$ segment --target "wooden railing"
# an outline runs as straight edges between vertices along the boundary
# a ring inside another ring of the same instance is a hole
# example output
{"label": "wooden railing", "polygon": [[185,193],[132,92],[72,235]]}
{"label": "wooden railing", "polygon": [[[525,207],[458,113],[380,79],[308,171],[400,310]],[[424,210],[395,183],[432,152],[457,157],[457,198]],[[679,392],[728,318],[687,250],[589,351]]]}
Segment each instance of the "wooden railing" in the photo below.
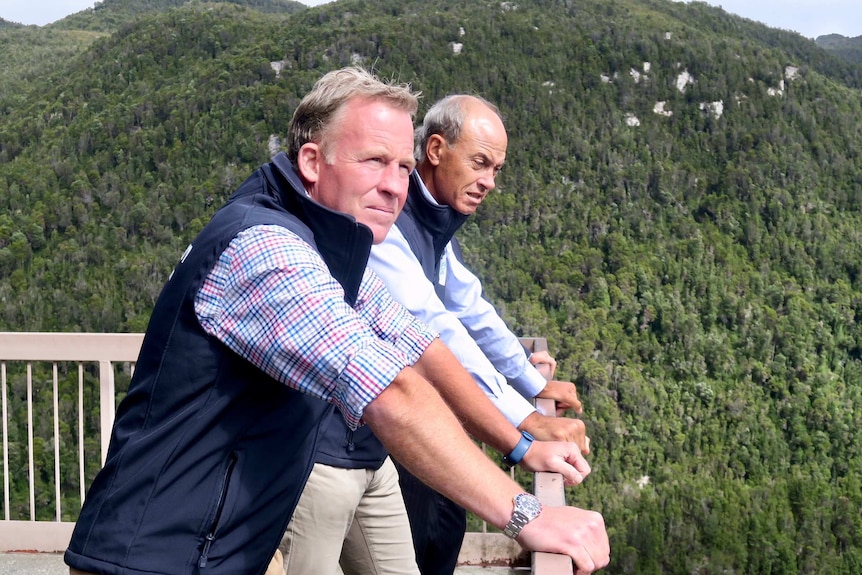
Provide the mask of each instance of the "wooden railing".
{"label": "wooden railing", "polygon": [[[4,333],[0,332],[0,408],[2,412],[3,461],[3,515],[0,521],[0,551],[29,550],[50,552],[64,550],[68,544],[78,509],[62,509],[62,501],[70,496],[61,492],[61,474],[76,477],[78,493],[70,498],[82,503],[87,486],[85,463],[88,459],[101,466],[104,462],[116,405],[115,381],[118,369],[124,370],[129,378],[143,339],[143,334]],[[22,399],[26,406],[27,466],[10,468],[10,447],[19,453],[22,441],[10,441],[10,426],[21,420],[11,414],[21,412]],[[87,453],[87,417],[84,405],[91,402],[97,389],[99,420],[94,431],[99,434],[98,454]],[[38,403],[52,405],[51,425],[38,425],[46,419],[46,413],[34,413],[34,393],[46,393],[47,387],[52,400]],[[77,471],[61,467],[61,448],[74,445],[77,456]],[[36,493],[36,475],[43,476],[53,471],[53,494]],[[22,510],[23,503],[11,501],[13,493],[20,494],[23,482],[28,486],[28,510]],[[45,520],[45,509],[36,505],[45,501],[53,508],[53,520]],[[48,458],[37,445],[50,447],[54,454]],[[60,416],[75,412],[74,422]],[[37,453],[42,454],[38,466],[35,459]]]}
{"label": "wooden railing", "polygon": [[[0,333],[0,408],[2,412],[2,444],[3,510],[0,519],[0,552],[21,551],[59,552],[66,549],[79,509],[63,509],[63,501],[83,502],[88,481],[104,463],[117,403],[131,377],[144,334]],[[520,547],[501,533],[467,533],[461,555],[463,563],[506,564],[522,554]],[[536,473],[534,479],[535,492],[546,506],[565,505],[562,477],[558,474]],[[532,553],[532,573],[539,575],[572,575],[572,564],[568,557],[543,553]],[[524,338],[523,343],[534,352],[547,349],[543,338]],[[25,412],[27,418],[23,433],[26,437],[26,465],[22,464],[21,416]],[[555,413],[553,401],[539,400],[537,410],[548,415]],[[53,488],[53,493],[37,490],[37,475]],[[63,493],[61,484],[76,484],[76,494]],[[93,405],[98,402],[98,422],[91,421]],[[36,406],[50,405],[51,414],[36,411]],[[74,453],[75,469],[67,469],[70,453]],[[10,455],[14,452],[18,465],[11,466]],[[122,380],[121,391],[117,390],[117,378]]]}

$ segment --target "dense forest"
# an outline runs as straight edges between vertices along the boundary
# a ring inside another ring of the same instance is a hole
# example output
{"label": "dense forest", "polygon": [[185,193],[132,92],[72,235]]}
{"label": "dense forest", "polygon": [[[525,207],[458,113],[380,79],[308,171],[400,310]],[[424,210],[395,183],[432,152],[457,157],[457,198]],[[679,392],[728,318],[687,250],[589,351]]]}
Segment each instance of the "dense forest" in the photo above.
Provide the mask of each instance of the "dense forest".
{"label": "dense forest", "polygon": [[[0,331],[141,332],[162,284],[187,243],[242,180],[277,148],[297,101],[324,71],[357,63],[422,90],[423,109],[448,92],[478,93],[498,104],[506,119],[511,145],[498,188],[459,233],[469,263],[484,280],[488,297],[521,336],[544,336],[559,362],[558,375],[578,384],[593,445],[591,477],[567,494],[570,503],[602,511],[612,539],[611,573],[856,574],[862,572],[862,444],[856,436],[862,416],[862,67],[795,33],[773,29],[704,4],[661,0],[532,0],[500,1],[342,0],[310,10],[288,1],[105,0],[95,7],[43,28],[0,25]],[[27,468],[23,427],[11,426],[12,468]],[[13,515],[26,506],[26,485],[14,485]],[[63,471],[62,492],[74,501],[78,479]],[[52,462],[41,463],[42,490],[53,489]]]}

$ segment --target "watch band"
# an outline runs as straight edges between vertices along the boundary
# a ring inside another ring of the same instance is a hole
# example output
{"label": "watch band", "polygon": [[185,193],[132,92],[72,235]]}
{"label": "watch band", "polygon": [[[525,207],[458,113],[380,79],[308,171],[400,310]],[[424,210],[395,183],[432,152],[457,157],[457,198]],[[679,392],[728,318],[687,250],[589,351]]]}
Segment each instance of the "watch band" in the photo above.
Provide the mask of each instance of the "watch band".
{"label": "watch band", "polygon": [[523,458],[534,440],[534,437],[526,431],[522,431],[520,440],[509,454],[503,457],[503,461],[508,467],[512,467],[518,464]]}
{"label": "watch band", "polygon": [[523,528],[528,522],[528,518],[524,514],[514,513],[508,524],[505,526],[503,531],[505,535],[512,539],[515,539]]}
{"label": "watch band", "polygon": [[542,510],[542,504],[536,496],[528,493],[522,493],[514,497],[514,510],[511,518],[503,530],[504,534],[514,540],[520,533],[524,526],[541,514]]}

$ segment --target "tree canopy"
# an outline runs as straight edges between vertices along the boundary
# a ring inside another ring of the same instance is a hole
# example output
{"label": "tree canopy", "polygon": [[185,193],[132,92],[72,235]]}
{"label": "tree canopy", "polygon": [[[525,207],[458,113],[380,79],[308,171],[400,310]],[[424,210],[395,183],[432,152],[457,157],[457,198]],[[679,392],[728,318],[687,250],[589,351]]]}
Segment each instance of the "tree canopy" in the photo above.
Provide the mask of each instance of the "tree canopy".
{"label": "tree canopy", "polygon": [[485,283],[486,295],[520,336],[546,336],[562,377],[577,382],[593,447],[591,477],[567,494],[570,502],[604,512],[614,554],[608,573],[858,573],[862,564],[862,444],[855,438],[862,414],[862,164],[862,69],[795,33],[772,29],[704,4],[661,0],[522,0],[515,2],[343,0],[308,10],[278,1],[206,2],[107,0],[91,9],[46,27],[0,27],[0,151],[0,330],[143,332],[156,296],[185,246],[235,188],[280,145],[293,109],[315,80],[328,70],[357,63],[422,90],[422,110],[449,92],[474,92],[498,104],[505,117],[511,143],[498,187],[459,233],[466,258]]}

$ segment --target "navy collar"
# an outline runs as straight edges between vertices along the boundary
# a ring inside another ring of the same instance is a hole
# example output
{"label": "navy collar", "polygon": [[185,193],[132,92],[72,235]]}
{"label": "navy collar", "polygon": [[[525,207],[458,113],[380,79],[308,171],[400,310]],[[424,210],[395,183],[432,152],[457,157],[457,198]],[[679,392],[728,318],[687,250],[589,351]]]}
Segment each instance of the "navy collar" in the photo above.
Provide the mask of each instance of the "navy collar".
{"label": "navy collar", "polygon": [[333,277],[341,284],[345,291],[345,299],[349,305],[354,306],[373,242],[373,235],[369,227],[356,221],[354,217],[331,209],[317,202],[307,195],[305,188],[296,170],[283,151],[272,158],[271,165],[276,173],[289,185],[283,186],[271,182],[277,194],[275,200],[281,203],[282,207],[298,218],[312,232],[317,249],[327,264]]}

